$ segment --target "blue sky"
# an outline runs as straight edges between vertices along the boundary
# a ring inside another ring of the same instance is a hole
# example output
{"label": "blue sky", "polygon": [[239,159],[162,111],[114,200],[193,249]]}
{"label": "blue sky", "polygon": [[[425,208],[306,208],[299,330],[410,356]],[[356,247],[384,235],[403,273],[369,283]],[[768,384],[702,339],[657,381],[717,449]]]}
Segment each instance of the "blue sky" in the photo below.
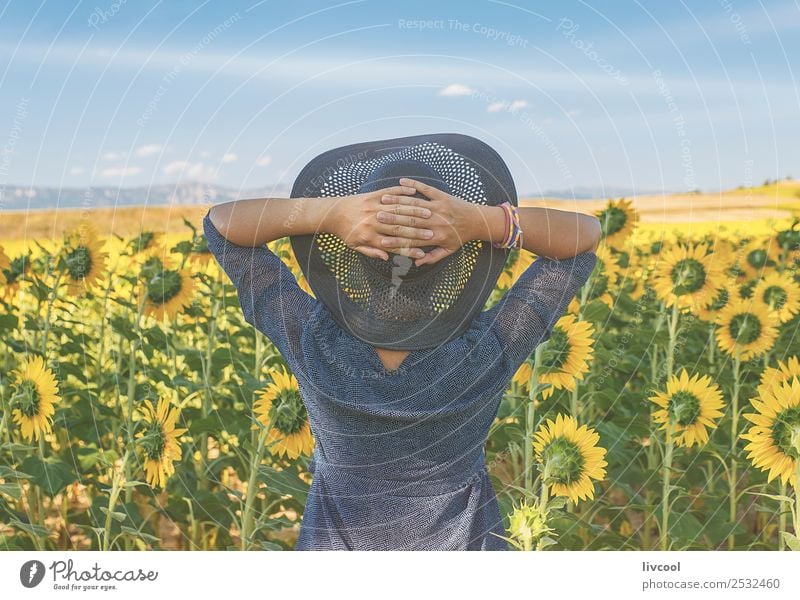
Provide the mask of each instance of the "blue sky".
{"label": "blue sky", "polygon": [[493,144],[509,165],[522,195],[587,186],[620,186],[643,190],[717,190],[800,173],[800,36],[800,4],[794,1],[558,2],[489,1],[209,2],[131,0],[72,2],[19,0],[0,5],[0,149],[0,185],[134,186],[196,179],[241,188],[290,183],[305,163],[323,150],[350,143],[437,131],[463,132]]}

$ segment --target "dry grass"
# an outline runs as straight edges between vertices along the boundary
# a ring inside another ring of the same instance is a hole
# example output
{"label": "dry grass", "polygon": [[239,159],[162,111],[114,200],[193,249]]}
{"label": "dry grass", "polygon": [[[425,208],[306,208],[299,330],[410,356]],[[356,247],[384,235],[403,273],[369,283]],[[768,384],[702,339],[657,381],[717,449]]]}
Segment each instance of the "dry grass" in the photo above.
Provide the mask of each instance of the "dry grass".
{"label": "dry grass", "polygon": [[[647,229],[663,226],[670,228],[680,224],[726,225],[730,227],[749,227],[758,221],[762,226],[773,220],[788,221],[800,208],[800,203],[790,201],[794,196],[788,194],[784,185],[729,192],[721,194],[654,195],[633,197],[633,204],[640,215],[640,223]],[[187,233],[184,218],[200,229],[203,216],[210,204],[186,206],[147,206],[92,209],[88,212],[82,209],[3,212],[0,221],[0,241],[23,240],[53,241],[61,239],[62,233],[76,226],[80,219],[88,214],[102,236],[116,235],[128,238],[142,230],[158,230],[170,233]],[[520,204],[524,206],[543,206],[564,210],[592,213],[605,205],[606,200],[522,199]]]}

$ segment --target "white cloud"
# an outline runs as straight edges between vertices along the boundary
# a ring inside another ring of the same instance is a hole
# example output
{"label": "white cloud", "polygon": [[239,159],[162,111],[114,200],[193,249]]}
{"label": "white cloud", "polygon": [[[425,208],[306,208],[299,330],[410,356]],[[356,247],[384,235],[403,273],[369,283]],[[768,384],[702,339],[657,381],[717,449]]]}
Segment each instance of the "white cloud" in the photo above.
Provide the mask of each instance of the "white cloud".
{"label": "white cloud", "polygon": [[125,167],[109,167],[101,171],[100,174],[101,177],[125,177],[140,174],[141,172],[141,168],[134,166],[129,166]]}
{"label": "white cloud", "polygon": [[238,160],[238,156],[234,153],[226,153],[222,158],[222,163],[226,164],[235,162]]}
{"label": "white cloud", "polygon": [[165,175],[174,175],[178,174],[184,177],[192,179],[215,179],[217,175],[216,171],[213,167],[202,162],[192,163],[182,160],[173,161],[164,166],[162,170]]}
{"label": "white cloud", "polygon": [[473,89],[465,85],[457,83],[453,83],[443,88],[439,91],[438,95],[443,96],[466,96],[471,94],[475,91]]}
{"label": "white cloud", "polygon": [[85,170],[84,167],[80,166],[74,166],[69,169],[68,174],[73,176],[80,175],[84,174]]}
{"label": "white cloud", "polygon": [[487,106],[487,112],[498,112],[502,110],[507,110],[511,112],[515,112],[521,108],[528,106],[527,101],[523,100],[515,100],[511,102],[501,101],[493,102]]}
{"label": "white cloud", "polygon": [[576,109],[571,109],[566,112],[567,117],[576,117],[580,114],[580,110]]}
{"label": "white cloud", "polygon": [[163,150],[163,146],[159,144],[149,144],[139,147],[136,151],[136,156],[141,157],[145,157],[157,154]]}
{"label": "white cloud", "polygon": [[256,164],[261,167],[265,167],[272,163],[272,157],[270,156],[263,156],[258,159],[257,158]]}
{"label": "white cloud", "polygon": [[188,165],[187,161],[172,161],[163,167],[163,173],[167,175],[171,175],[179,172],[184,169]]}
{"label": "white cloud", "polygon": [[113,161],[122,159],[125,155],[121,153],[113,152],[107,152],[101,156],[101,159],[105,161]]}

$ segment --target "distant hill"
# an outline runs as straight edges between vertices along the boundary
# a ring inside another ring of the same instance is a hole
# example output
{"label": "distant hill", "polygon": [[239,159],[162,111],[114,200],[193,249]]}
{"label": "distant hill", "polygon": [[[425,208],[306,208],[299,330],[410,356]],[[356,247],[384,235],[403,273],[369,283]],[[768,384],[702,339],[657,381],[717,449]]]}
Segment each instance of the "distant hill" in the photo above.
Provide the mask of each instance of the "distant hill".
{"label": "distant hill", "polygon": [[148,187],[120,187],[102,186],[82,188],[28,187],[8,185],[0,192],[0,210],[28,210],[62,208],[89,208],[152,205],[193,205],[222,202],[244,198],[256,197],[285,196],[290,192],[285,184],[245,190],[205,184],[198,182],[189,183],[156,185]]}
{"label": "distant hill", "polygon": [[[249,189],[238,189],[195,182],[134,187],[94,186],[86,188],[24,186],[7,185],[0,193],[0,210],[29,210],[63,208],[91,208],[154,205],[194,205],[222,202],[244,198],[277,196],[284,197],[290,194],[289,186],[283,184]],[[542,193],[521,194],[520,198],[543,198],[586,199],[628,197],[645,194],[670,193],[666,190],[635,189],[610,186],[578,186],[570,189],[548,190]]]}

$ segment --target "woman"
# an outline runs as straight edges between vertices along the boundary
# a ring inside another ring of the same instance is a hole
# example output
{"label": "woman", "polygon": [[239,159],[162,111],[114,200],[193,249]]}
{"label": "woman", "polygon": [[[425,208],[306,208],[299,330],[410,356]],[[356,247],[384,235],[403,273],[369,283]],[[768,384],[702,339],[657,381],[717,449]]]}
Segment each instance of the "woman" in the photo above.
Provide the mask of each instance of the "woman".
{"label": "woman", "polygon": [[[309,468],[313,475],[296,549],[405,550],[507,550],[504,527],[486,466],[483,446],[507,385],[523,361],[544,341],[594,267],[601,233],[597,218],[577,213],[534,207],[516,208],[516,194],[504,163],[485,142],[459,134],[431,134],[348,146],[321,154],[301,172],[290,198],[246,199],[211,207],[203,222],[208,245],[236,287],[245,319],[272,340],[297,378],[316,446]],[[493,308],[480,312],[513,244],[539,256]],[[263,244],[288,235],[314,294],[305,293],[284,263]]]}

